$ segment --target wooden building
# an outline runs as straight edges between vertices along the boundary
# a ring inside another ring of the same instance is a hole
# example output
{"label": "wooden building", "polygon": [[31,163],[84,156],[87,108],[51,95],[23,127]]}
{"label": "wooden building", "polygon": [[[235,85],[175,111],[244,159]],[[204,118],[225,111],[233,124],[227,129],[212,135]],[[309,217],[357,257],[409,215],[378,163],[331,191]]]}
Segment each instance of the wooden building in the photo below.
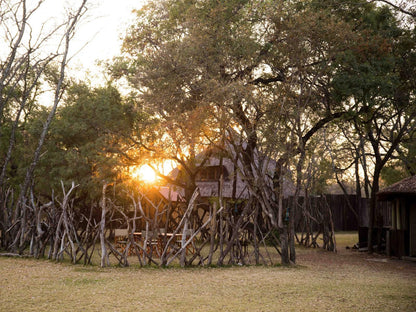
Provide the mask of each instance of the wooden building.
{"label": "wooden building", "polygon": [[[218,208],[217,198],[221,197],[223,206],[227,212],[225,215],[232,215],[229,222],[234,222],[244,207],[244,203],[251,197],[250,182],[245,179],[242,173],[245,169],[243,163],[236,155],[237,154],[230,145],[227,154],[214,148],[201,153],[196,157],[195,176],[194,182],[199,191],[199,196],[195,206],[195,212],[192,216],[191,226],[195,229],[199,227],[207,221],[213,211]],[[262,176],[255,177],[268,185],[264,188],[270,191],[273,189],[272,180],[276,165],[275,161],[264,156],[260,160],[260,156],[256,152],[256,169],[254,174]],[[171,185],[161,188],[161,192],[166,199],[173,201],[185,198],[185,190],[180,187]],[[284,199],[294,194],[295,187],[291,179],[291,173],[287,172],[283,177],[282,190]],[[180,166],[173,169],[169,175],[172,180],[183,181],[188,177]],[[254,220],[245,220],[244,222],[247,226],[251,226]],[[174,196],[167,196],[169,188]]]}
{"label": "wooden building", "polygon": [[[206,198],[219,197],[221,192],[222,199],[243,200],[249,198],[249,186],[240,173],[244,170],[241,160],[233,160],[226,156],[221,156],[219,152],[214,150],[209,150],[202,153],[197,156],[197,164],[198,170],[195,179],[195,185],[199,188],[201,198]],[[260,174],[271,177],[273,176],[276,164],[274,160],[268,159],[262,159],[262,161],[258,160],[258,166],[261,162],[262,169]],[[283,179],[283,196],[286,198],[294,194],[295,187],[288,173]],[[181,175],[181,168],[176,168],[168,175],[173,179],[180,179]],[[179,194],[179,198],[184,196],[184,190],[177,187],[175,190],[176,194]],[[222,187],[220,191],[220,176],[223,175]],[[266,179],[270,184],[272,179]],[[236,154],[230,151],[229,154]],[[164,194],[166,197],[166,190]]]}
{"label": "wooden building", "polygon": [[416,257],[416,175],[402,180],[388,187],[383,189],[378,194],[378,201],[387,201],[391,203],[391,221],[390,228],[388,232],[386,251],[388,255],[400,257]]}

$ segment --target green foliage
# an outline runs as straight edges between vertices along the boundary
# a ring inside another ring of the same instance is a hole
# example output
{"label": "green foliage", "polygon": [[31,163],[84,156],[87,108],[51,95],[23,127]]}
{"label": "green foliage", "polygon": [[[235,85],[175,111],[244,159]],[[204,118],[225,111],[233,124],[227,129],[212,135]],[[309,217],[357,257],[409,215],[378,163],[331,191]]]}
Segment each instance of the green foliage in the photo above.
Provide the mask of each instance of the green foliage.
{"label": "green foliage", "polygon": [[403,179],[406,177],[416,174],[416,139],[415,137],[416,133],[414,130],[409,137],[405,138],[402,143],[400,147],[396,150],[397,156],[384,167],[381,173],[382,180],[386,186],[390,185]]}
{"label": "green foliage", "polygon": [[398,59],[392,52],[395,41],[401,33],[397,23],[390,11],[385,7],[365,11],[360,16],[361,22],[359,26],[361,33],[359,40],[338,56],[334,65],[337,73],[332,82],[334,95],[338,100],[342,101],[352,97],[357,101],[363,103],[368,104],[376,98],[390,96],[397,87],[400,82],[395,69]]}
{"label": "green foliage", "polygon": [[405,169],[399,163],[395,162],[387,166],[386,166],[382,169],[381,176],[384,186],[388,186],[397,182],[403,179],[408,176],[405,171]]}
{"label": "green foliage", "polygon": [[78,191],[82,198],[93,199],[99,197],[100,192],[103,181],[115,181],[122,171],[123,159],[122,155],[126,147],[125,142],[132,128],[132,118],[129,107],[125,106],[120,95],[116,89],[110,85],[105,87],[93,88],[81,83],[73,85],[69,88],[64,107],[59,110],[51,128],[51,133],[45,147],[45,153],[35,171],[39,178],[36,186],[37,190],[45,195],[49,194],[51,187],[59,192],[61,180],[70,185],[72,181],[83,186]]}
{"label": "green foliage", "polygon": [[326,190],[326,187],[330,184],[328,183],[331,179],[333,183],[334,177],[334,172],[332,162],[328,159],[322,158],[318,166],[317,171],[315,175],[315,180],[313,185],[312,194],[318,194],[316,195],[325,194]]}
{"label": "green foliage", "polygon": [[[400,22],[388,7],[362,0],[343,1],[339,0],[281,1],[234,0],[225,1],[164,0],[151,1],[137,12],[137,18],[124,39],[123,47],[125,54],[115,60],[111,68],[116,78],[125,77],[133,87],[140,91],[139,97],[154,122],[141,142],[152,149],[153,155],[162,154],[167,157],[178,158],[182,165],[194,164],[193,154],[212,145],[218,145],[226,129],[235,129],[238,137],[234,142],[248,142],[248,146],[276,159],[285,156],[289,167],[295,168],[299,153],[304,152],[307,159],[313,159],[314,145],[313,139],[326,124],[339,122],[340,128],[356,127],[348,141],[354,145],[354,140],[363,138],[365,148],[369,138],[365,136],[374,128],[376,136],[381,136],[381,131],[377,132],[378,123],[391,128],[393,122],[390,117],[403,113],[399,109],[409,107],[410,94],[414,89],[414,34],[403,28]],[[331,164],[322,153],[314,172],[313,190],[320,193],[331,176]],[[351,165],[358,152],[351,145],[334,150],[345,150],[340,157],[333,156],[341,168]],[[383,130],[384,138],[396,136],[398,129],[388,134]],[[249,148],[243,147],[243,154],[249,158]],[[331,140],[332,144],[338,147],[341,140]],[[183,155],[183,151],[189,152],[189,158]],[[193,170],[183,170],[191,175]]]}
{"label": "green foliage", "polygon": [[189,176],[195,173],[195,156],[211,144],[217,144],[230,118],[229,113],[232,109],[229,105],[235,100],[252,98],[251,87],[244,87],[238,76],[240,71],[245,84],[250,77],[252,69],[245,75],[244,68],[258,66],[258,55],[261,45],[255,36],[253,27],[259,22],[261,6],[255,1],[234,0],[225,2],[211,1],[159,1],[149,2],[144,8],[137,12],[137,20],[131,27],[124,41],[123,48],[126,53],[124,58],[118,58],[112,67],[115,77],[125,76],[133,87],[141,91],[140,98],[146,105],[146,112],[154,118],[141,142],[152,151],[150,157],[176,158],[185,168]]}

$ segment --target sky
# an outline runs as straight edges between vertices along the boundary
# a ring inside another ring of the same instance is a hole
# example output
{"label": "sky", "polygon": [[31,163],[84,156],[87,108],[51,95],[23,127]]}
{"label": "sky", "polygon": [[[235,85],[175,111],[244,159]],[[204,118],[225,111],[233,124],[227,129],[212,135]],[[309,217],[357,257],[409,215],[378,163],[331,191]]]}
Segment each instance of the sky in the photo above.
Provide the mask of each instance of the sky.
{"label": "sky", "polygon": [[[146,0],[88,0],[87,5],[88,11],[79,25],[74,38],[70,45],[70,54],[75,56],[71,60],[69,65],[70,75],[75,75],[81,78],[89,76],[99,75],[100,71],[96,65],[96,61],[110,59],[118,54],[120,50],[121,42],[120,38],[134,19],[133,9],[139,9]],[[66,8],[70,7],[75,8],[81,3],[81,0],[46,0],[36,16],[40,21],[51,20],[64,16]],[[28,0],[29,6],[37,3],[37,0]]]}

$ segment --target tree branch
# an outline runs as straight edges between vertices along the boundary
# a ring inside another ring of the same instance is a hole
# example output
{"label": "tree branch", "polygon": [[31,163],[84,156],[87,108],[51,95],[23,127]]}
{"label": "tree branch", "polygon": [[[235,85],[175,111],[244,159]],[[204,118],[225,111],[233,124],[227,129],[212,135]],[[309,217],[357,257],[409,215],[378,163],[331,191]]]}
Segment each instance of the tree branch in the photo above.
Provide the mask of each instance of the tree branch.
{"label": "tree branch", "polygon": [[368,2],[370,3],[377,2],[381,2],[390,6],[404,14],[408,15],[414,18],[416,18],[416,12],[414,12],[407,10],[404,8],[391,2],[392,1],[382,0],[372,0]]}

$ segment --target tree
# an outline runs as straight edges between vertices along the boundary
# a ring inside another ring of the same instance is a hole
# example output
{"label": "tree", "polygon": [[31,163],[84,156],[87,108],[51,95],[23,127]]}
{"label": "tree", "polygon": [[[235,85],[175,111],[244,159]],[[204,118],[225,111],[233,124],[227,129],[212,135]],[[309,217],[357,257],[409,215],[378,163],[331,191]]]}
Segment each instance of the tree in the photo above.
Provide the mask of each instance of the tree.
{"label": "tree", "polygon": [[[168,125],[169,140],[161,134],[159,142],[165,151],[170,148],[172,157],[185,150],[193,151],[192,144],[198,141],[200,150],[209,144],[221,147],[221,138],[226,138],[234,149],[231,158],[237,157],[244,164],[242,173],[250,186],[251,194],[261,206],[261,216],[265,216],[273,228],[279,224],[284,233],[281,217],[282,211],[277,208],[278,197],[273,189],[270,177],[265,171],[267,159],[266,155],[289,167],[289,159],[295,155],[301,155],[298,164],[298,174],[300,179],[306,145],[309,139],[327,123],[341,116],[345,112],[339,103],[329,102],[324,93],[334,56],[348,42],[353,40],[353,35],[345,23],[340,23],[324,14],[312,11],[298,3],[245,1],[235,1],[223,3],[212,1],[177,1],[151,2],[138,13],[137,22],[132,26],[124,42],[124,54],[112,67],[116,77],[124,75],[134,87],[142,92],[142,98],[161,125]],[[185,162],[177,159],[184,166],[194,163],[192,157]],[[292,262],[295,258],[294,246],[292,242]],[[203,129],[203,125],[208,125],[210,131]],[[188,170],[189,177],[196,171]],[[293,225],[291,231],[292,238],[294,233]]]}
{"label": "tree", "polygon": [[[366,12],[362,17],[362,22],[359,26],[363,34],[363,41],[355,47],[346,51],[341,60],[339,69],[333,83],[335,93],[342,97],[343,101],[350,101],[353,106],[353,125],[363,147],[362,159],[371,158],[374,167],[365,166],[364,170],[367,174],[371,170],[371,181],[368,240],[369,244],[369,252],[373,252],[373,230],[376,220],[379,220],[376,201],[376,195],[379,190],[380,176],[383,168],[392,158],[402,142],[414,129],[414,120],[416,112],[414,108],[414,80],[411,75],[415,68],[413,51],[414,47],[413,32],[400,27],[400,23],[395,18],[387,7],[378,7]],[[380,228],[380,223],[375,225]]]}
{"label": "tree", "polygon": [[[30,230],[28,226],[28,212],[27,208],[28,192],[33,182],[33,173],[39,161],[41,150],[59,102],[62,96],[65,73],[68,58],[69,44],[74,34],[76,24],[85,11],[86,0],[82,1],[77,9],[69,13],[66,21],[54,28],[49,32],[41,31],[37,37],[33,37],[34,33],[30,31],[29,21],[44,1],[39,1],[30,8],[25,0],[15,2],[1,1],[1,26],[4,31],[1,35],[8,47],[5,58],[0,64],[2,71],[0,82],[0,101],[1,135],[3,134],[6,118],[5,112],[16,113],[11,119],[12,123],[8,147],[4,155],[0,179],[1,198],[0,199],[2,212],[4,213],[7,203],[5,196],[8,187],[4,185],[6,173],[14,147],[17,129],[23,112],[30,110],[38,93],[40,80],[49,78],[46,74],[55,59],[59,67],[53,83],[54,89],[53,103],[44,125],[31,161],[27,168],[19,193],[16,205],[13,214],[13,218],[2,224],[2,233],[6,232],[10,225],[19,220],[19,227],[14,227],[11,234],[14,240],[11,245],[15,250],[24,248],[27,241],[27,235]],[[43,54],[42,48],[48,44],[50,39],[56,39],[55,35],[61,35],[58,41],[56,52]]]}
{"label": "tree", "polygon": [[[355,127],[360,149],[355,149],[350,162],[358,170],[359,156],[365,162],[366,148],[371,147],[374,154],[387,147],[387,159],[378,161],[384,166],[407,131],[413,114],[406,103],[398,105],[392,98],[400,93],[409,94],[408,82],[399,88],[398,65],[399,53],[407,54],[410,49],[402,47],[397,55],[394,48],[400,45],[394,40],[407,37],[401,35],[403,30],[387,8],[380,8],[363,0],[290,2],[229,1],[225,3],[207,1],[173,1],[151,2],[137,13],[137,20],[124,40],[124,55],[116,60],[112,68],[115,77],[125,76],[132,86],[141,92],[140,97],[158,126],[159,134],[157,138],[148,135],[148,142],[140,141],[151,152],[166,151],[183,165],[191,182],[197,170],[194,156],[202,149],[211,146],[224,149],[224,139],[233,149],[229,156],[243,164],[241,172],[248,184],[254,205],[242,214],[257,211],[257,221],[279,229],[283,263],[295,262],[293,210],[301,203],[297,199],[289,217],[289,223],[284,225],[281,188],[282,176],[289,167],[296,172],[296,186],[295,198],[299,199],[303,185],[306,163],[314,145],[315,138],[330,124],[347,123]],[[274,177],[266,171],[268,159],[275,159]],[[380,124],[387,129],[393,129],[389,137],[386,132],[377,130]],[[185,151],[189,152],[190,158],[177,158]],[[166,127],[168,131],[160,131],[160,125]],[[373,182],[378,179],[375,171]],[[376,130],[370,136],[370,128]],[[195,183],[190,182],[189,191]],[[394,118],[384,119],[392,114]]]}
{"label": "tree", "polygon": [[395,10],[402,14],[402,15],[410,17],[414,21],[416,18],[416,12],[414,6],[414,1],[410,0],[411,1],[397,1],[377,0],[371,0],[368,2],[378,2],[382,4],[387,5],[391,7]]}
{"label": "tree", "polygon": [[[79,200],[78,205],[88,208],[92,202],[96,201],[101,197],[102,181],[117,181],[125,174],[129,161],[127,157],[128,142],[127,138],[131,130],[133,113],[130,105],[125,104],[119,92],[111,85],[93,88],[83,83],[74,83],[67,87],[64,104],[57,112],[57,116],[51,126],[51,131],[43,149],[45,153],[34,172],[40,178],[34,189],[42,196],[50,197],[50,189],[59,190],[61,181],[69,186],[73,180],[83,186],[75,191]],[[33,126],[30,130],[31,137],[36,138],[41,130],[38,117],[32,121]]]}

